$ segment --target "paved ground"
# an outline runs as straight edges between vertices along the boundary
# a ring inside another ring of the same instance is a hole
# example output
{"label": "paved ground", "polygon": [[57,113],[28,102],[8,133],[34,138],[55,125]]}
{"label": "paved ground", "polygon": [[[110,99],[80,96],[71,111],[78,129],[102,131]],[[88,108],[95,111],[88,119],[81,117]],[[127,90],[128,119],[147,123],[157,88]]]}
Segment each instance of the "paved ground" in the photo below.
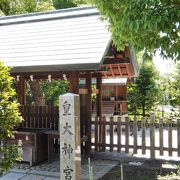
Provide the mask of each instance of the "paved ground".
{"label": "paved ground", "polygon": [[[0,180],[59,180],[60,172],[60,165],[59,161],[55,161],[51,163],[43,163],[32,167],[27,164],[23,163],[21,164],[17,164],[16,167],[11,170],[6,174],[2,177],[1,176]],[[97,180],[101,178],[112,169],[112,168],[118,164],[118,162],[117,161],[105,160],[99,160],[92,159],[91,161],[92,167],[93,165],[94,180]],[[81,172],[81,179],[84,180],[89,180],[88,167],[88,163],[87,159],[83,159],[82,161]]]}

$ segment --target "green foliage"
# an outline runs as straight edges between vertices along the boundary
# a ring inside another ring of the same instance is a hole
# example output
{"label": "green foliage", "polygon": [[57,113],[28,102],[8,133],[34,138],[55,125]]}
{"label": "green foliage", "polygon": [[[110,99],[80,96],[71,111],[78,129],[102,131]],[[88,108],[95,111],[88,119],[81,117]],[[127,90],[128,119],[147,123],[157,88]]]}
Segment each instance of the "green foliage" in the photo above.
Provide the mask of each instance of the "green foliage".
{"label": "green foliage", "polygon": [[54,9],[53,6],[52,1],[50,0],[18,0],[0,0],[0,9],[3,13],[5,15],[23,14],[26,13],[37,12],[46,11]]}
{"label": "green foliage", "polygon": [[169,77],[167,77],[161,76],[158,81],[159,89],[161,93],[160,96],[159,103],[162,105],[169,105],[169,94],[171,79],[170,81]]}
{"label": "green foliage", "polygon": [[55,9],[63,9],[67,8],[76,7],[82,5],[90,3],[89,2],[89,0],[53,0],[53,5]]}
{"label": "green foliage", "polygon": [[53,5],[55,8],[56,9],[63,9],[72,7],[76,7],[77,5],[74,1],[70,0],[53,0]]}
{"label": "green foliage", "polygon": [[146,111],[150,111],[154,107],[156,102],[158,102],[159,93],[157,85],[157,81],[158,75],[156,70],[155,69],[155,68],[151,62],[145,62],[143,66],[141,67],[139,75],[136,79],[135,82],[131,82],[128,87],[128,91],[129,109],[131,113],[136,114],[142,111],[143,116],[145,116],[146,112]]}
{"label": "green foliage", "polygon": [[[14,132],[14,129],[22,120],[19,113],[18,104],[13,98],[15,96],[15,92],[12,88],[12,83],[13,78],[11,77],[10,76],[9,72],[9,68],[5,67],[3,63],[1,61],[0,64],[0,142],[4,141],[7,138],[11,138]],[[15,146],[5,145],[0,147],[0,157],[1,155],[0,162],[0,171],[1,173],[5,170],[9,169],[14,161],[19,157],[17,152],[17,148]]]}
{"label": "green foliage", "polygon": [[177,172],[172,172],[168,174],[164,175],[158,175],[157,178],[159,180],[166,180],[170,179],[168,180],[178,179],[179,176],[180,178],[180,165],[177,165]]}
{"label": "green foliage", "polygon": [[5,172],[9,170],[13,165],[15,161],[21,160],[21,154],[18,150],[18,146],[16,145],[6,145],[8,144],[1,146],[0,149],[1,158],[0,159],[0,176]]}
{"label": "green foliage", "polygon": [[[44,81],[40,81],[40,87],[43,93],[43,96],[47,105],[58,105],[59,103],[59,96],[68,92],[69,88],[69,82],[64,80],[54,80],[50,82]],[[33,104],[35,103],[33,97],[32,92],[30,88],[29,84],[27,84],[26,93],[26,97],[28,105],[29,104]]]}
{"label": "green foliage", "polygon": [[59,101],[59,96],[67,92],[68,92],[69,88],[69,82],[64,80],[55,80],[51,82],[42,81],[41,84],[42,91],[47,104],[50,105],[58,105]]}
{"label": "green foliage", "polygon": [[178,65],[177,63],[176,70],[173,74],[171,78],[169,90],[170,98],[170,104],[174,106],[180,106],[180,62]]}
{"label": "green foliage", "polygon": [[180,50],[180,37],[179,39],[180,31],[180,21],[179,23],[180,15],[180,0],[117,0],[92,0],[97,7],[104,16],[109,22],[111,31],[113,35],[113,39],[115,43],[119,49],[124,49],[124,46],[128,43],[133,45],[138,52],[144,50],[146,56],[150,56],[158,49],[160,49],[161,55],[166,58],[169,57],[178,60],[180,59],[179,48]]}

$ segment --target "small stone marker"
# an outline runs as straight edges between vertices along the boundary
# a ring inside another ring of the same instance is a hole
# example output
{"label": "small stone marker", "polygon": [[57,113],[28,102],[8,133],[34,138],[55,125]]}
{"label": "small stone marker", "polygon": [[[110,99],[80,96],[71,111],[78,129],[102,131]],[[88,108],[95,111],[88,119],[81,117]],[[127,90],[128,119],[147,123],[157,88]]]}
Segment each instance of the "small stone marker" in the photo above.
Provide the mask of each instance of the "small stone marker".
{"label": "small stone marker", "polygon": [[60,132],[60,180],[80,180],[81,159],[80,137],[80,104],[79,95],[74,94],[70,93],[66,93],[68,94],[62,95],[60,96],[59,101],[60,101],[59,112],[60,116],[59,121],[60,128],[59,126]]}

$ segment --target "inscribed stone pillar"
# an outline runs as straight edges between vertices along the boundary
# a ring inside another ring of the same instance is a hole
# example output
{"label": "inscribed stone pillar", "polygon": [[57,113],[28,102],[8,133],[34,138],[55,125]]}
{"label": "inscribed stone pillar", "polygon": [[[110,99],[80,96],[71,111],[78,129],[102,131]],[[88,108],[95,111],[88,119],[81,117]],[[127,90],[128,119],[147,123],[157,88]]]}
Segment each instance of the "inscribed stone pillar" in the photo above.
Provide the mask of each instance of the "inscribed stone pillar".
{"label": "inscribed stone pillar", "polygon": [[59,108],[60,114],[59,122],[60,128],[59,126],[60,132],[60,180],[80,180],[81,157],[80,142],[80,106],[79,95],[68,93],[67,94],[60,96],[60,104]]}

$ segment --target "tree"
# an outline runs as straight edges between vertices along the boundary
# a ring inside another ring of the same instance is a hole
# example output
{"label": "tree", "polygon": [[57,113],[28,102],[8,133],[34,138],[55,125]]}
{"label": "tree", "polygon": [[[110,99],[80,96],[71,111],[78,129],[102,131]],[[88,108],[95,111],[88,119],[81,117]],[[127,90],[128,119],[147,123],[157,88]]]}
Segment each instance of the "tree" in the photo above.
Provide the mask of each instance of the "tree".
{"label": "tree", "polygon": [[0,9],[3,13],[3,14],[7,16],[8,15],[22,14],[26,13],[37,12],[45,11],[54,9],[53,6],[52,1],[50,0],[12,0],[0,0]]}
{"label": "tree", "polygon": [[0,174],[1,174],[6,170],[7,170],[12,166],[13,162],[19,158],[19,155],[17,146],[13,145],[9,145],[2,142],[5,142],[6,138],[11,138],[14,132],[14,129],[22,120],[19,113],[18,104],[14,99],[15,93],[14,89],[12,89],[13,78],[11,77],[10,76],[9,72],[9,68],[5,67],[3,63],[1,61],[0,64],[0,144],[1,142],[0,149]]}
{"label": "tree", "polygon": [[90,2],[90,0],[53,0],[53,5],[55,9],[63,9],[67,8],[76,7],[82,5],[91,3]]}
{"label": "tree", "polygon": [[174,73],[172,74],[170,84],[169,90],[170,96],[170,104],[174,106],[180,106],[180,63],[178,63],[176,67],[176,69]]}
{"label": "tree", "polygon": [[158,89],[157,82],[158,75],[156,70],[152,63],[149,61],[150,62],[145,62],[141,68],[140,67],[140,71],[139,75],[135,81],[135,82],[130,83],[128,89],[128,96],[129,104],[131,112],[135,113],[139,110],[143,111],[142,112],[143,117],[144,116],[146,115],[146,111],[150,111],[155,105],[156,102],[158,102],[159,93]]}
{"label": "tree", "polygon": [[94,4],[97,6],[100,11],[109,22],[113,37],[114,42],[119,49],[124,49],[124,45],[130,44],[134,46],[137,51],[142,51],[143,49],[145,55],[151,55],[159,49],[162,56],[166,58],[172,58],[176,60],[180,59],[179,49],[180,47],[180,37],[179,39],[180,31],[180,25],[179,21],[180,17],[180,0],[117,0],[93,0]]}
{"label": "tree", "polygon": [[42,91],[44,95],[44,98],[46,102],[46,104],[51,105],[58,105],[59,103],[59,96],[67,92],[68,92],[69,88],[69,82],[66,80],[54,80],[51,82],[41,81],[41,85]]}
{"label": "tree", "polygon": [[76,7],[77,5],[74,1],[70,0],[53,0],[53,5],[55,8],[56,9],[61,9],[73,7]]}

